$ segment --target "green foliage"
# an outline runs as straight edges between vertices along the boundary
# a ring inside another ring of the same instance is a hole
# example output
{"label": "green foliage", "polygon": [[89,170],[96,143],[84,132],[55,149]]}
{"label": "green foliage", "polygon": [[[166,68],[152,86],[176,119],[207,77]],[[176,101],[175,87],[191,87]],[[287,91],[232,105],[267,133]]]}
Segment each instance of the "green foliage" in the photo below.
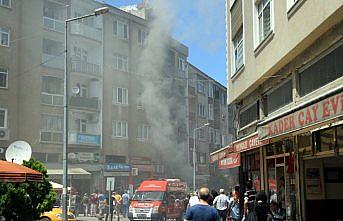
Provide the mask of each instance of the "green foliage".
{"label": "green foliage", "polygon": [[28,160],[30,161],[24,161],[23,165],[39,172],[43,173],[43,181],[41,182],[8,183],[0,183],[0,214],[5,217],[6,220],[15,220],[19,221],[30,220],[37,220],[43,212],[51,210],[56,200],[56,194],[53,190],[51,185],[48,180],[47,170],[44,165],[40,162],[33,159]]}

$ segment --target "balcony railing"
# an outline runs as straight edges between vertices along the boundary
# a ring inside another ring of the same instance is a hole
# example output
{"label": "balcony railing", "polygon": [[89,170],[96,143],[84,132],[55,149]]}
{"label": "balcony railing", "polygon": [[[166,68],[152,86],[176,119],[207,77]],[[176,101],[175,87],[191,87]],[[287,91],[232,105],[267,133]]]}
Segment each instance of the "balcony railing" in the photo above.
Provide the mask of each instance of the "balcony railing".
{"label": "balcony railing", "polygon": [[99,110],[100,106],[100,100],[98,98],[94,97],[95,98],[80,97],[72,96],[70,99],[70,105],[74,107],[89,109]]}
{"label": "balcony railing", "polygon": [[63,33],[64,33],[65,27],[64,22],[60,20],[52,18],[46,17],[44,15],[43,20],[43,26],[48,29]]}
{"label": "balcony railing", "polygon": [[82,35],[88,38],[90,38],[98,41],[102,41],[102,31],[90,26],[82,24],[83,23],[72,23],[71,26],[71,33],[73,34]]}
{"label": "balcony railing", "polygon": [[64,55],[54,55],[50,54],[42,53],[42,65],[53,68],[62,69],[64,69]]}
{"label": "balcony railing", "polygon": [[99,75],[101,71],[101,69],[100,65],[91,63],[89,62],[82,61],[80,60],[72,59],[72,70],[73,72],[77,72],[89,74],[94,74]]}
{"label": "balcony railing", "polygon": [[71,132],[70,134],[69,132],[69,143],[72,144],[87,145],[100,146],[101,135],[95,134],[88,134],[75,132]]}

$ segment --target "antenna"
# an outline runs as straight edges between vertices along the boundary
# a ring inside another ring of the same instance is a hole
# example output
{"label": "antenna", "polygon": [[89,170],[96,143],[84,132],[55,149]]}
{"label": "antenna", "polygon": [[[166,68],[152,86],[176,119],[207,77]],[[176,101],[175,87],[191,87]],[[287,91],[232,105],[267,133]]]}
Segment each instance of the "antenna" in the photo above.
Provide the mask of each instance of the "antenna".
{"label": "antenna", "polygon": [[24,159],[26,161],[27,161],[31,158],[32,152],[31,146],[25,141],[14,141],[7,149],[5,155],[6,161],[19,164],[23,164]]}

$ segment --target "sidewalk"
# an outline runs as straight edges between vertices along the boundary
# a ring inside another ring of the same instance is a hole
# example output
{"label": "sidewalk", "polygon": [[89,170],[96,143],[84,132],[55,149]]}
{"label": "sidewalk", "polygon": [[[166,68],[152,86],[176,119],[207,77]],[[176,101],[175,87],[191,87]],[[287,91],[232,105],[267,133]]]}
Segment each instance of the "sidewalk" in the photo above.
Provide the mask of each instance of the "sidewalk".
{"label": "sidewalk", "polygon": [[[79,215],[77,218],[78,221],[96,221],[101,220],[105,221],[105,218],[101,219],[100,219],[97,217],[86,217],[82,215]],[[127,218],[125,218],[121,215],[120,214],[119,220],[122,221],[129,221],[129,219]],[[113,216],[113,221],[118,221],[118,217],[117,216]],[[108,221],[110,221],[109,219]]]}

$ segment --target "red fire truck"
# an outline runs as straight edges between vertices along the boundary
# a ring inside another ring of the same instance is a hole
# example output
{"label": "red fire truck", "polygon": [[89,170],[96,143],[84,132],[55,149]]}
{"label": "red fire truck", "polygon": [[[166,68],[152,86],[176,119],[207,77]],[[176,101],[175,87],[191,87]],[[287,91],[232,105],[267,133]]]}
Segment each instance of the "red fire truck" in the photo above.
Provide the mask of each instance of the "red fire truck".
{"label": "red fire truck", "polygon": [[129,217],[130,221],[139,221],[143,220],[160,221],[165,221],[168,219],[176,219],[177,221],[182,220],[182,215],[186,208],[185,203],[187,191],[187,184],[184,182],[182,182],[178,179],[166,179],[162,180],[151,180],[143,181],[137,190],[131,202],[129,209]]}

